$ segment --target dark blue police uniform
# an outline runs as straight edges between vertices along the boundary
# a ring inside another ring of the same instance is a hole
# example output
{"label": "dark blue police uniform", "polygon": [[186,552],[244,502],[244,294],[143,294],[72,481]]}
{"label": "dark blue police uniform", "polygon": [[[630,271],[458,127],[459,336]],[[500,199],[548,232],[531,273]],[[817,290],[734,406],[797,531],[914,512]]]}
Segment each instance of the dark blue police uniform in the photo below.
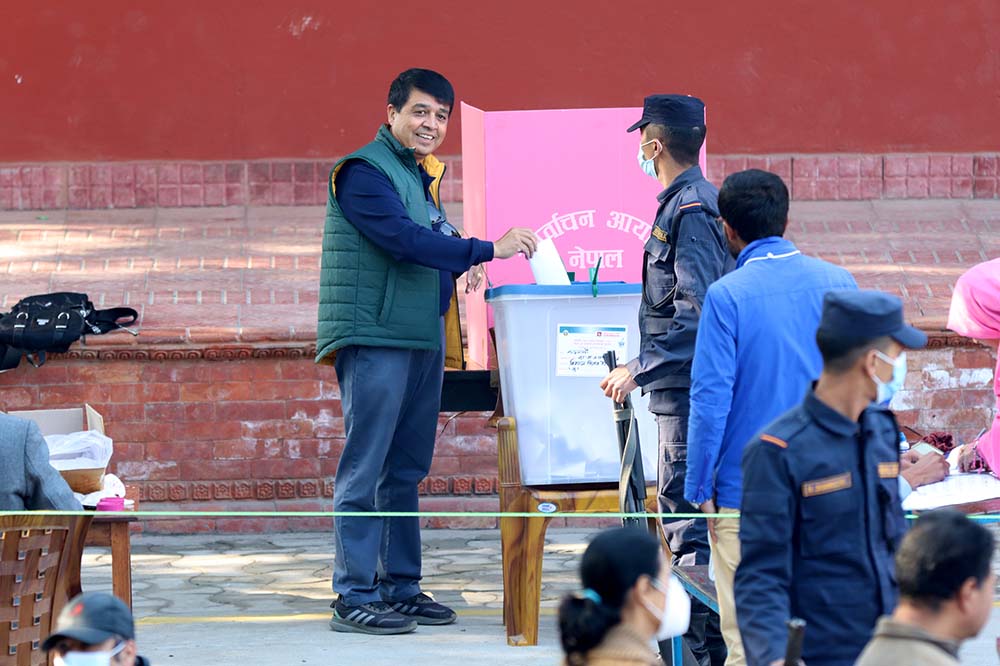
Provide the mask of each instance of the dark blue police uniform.
{"label": "dark blue police uniform", "polygon": [[[657,418],[659,438],[658,493],[661,513],[695,513],[699,510],[683,498],[687,455],[686,439],[688,427],[690,375],[701,308],[709,285],[735,266],[718,216],[718,189],[705,179],[697,164],[682,172],[658,197],[659,206],[649,239],[645,243],[642,298],[638,320],[641,339],[639,355],[625,365],[636,382],[649,397],[649,409]],[[652,123],[670,127],[691,127],[704,124],[704,104],[698,98],[679,95],[655,95],[645,98],[643,117],[628,132]],[[705,521],[667,519],[663,521],[665,535],[676,565],[707,564],[710,556]],[[716,617],[709,619],[709,610],[693,599],[691,628],[685,638],[701,663],[707,660],[705,643],[713,654],[713,663],[720,663],[725,653]]]}
{"label": "dark blue police uniform", "polygon": [[[735,598],[739,625],[749,666],[766,666],[784,656],[787,633],[785,621],[796,616],[807,621],[802,659],[810,666],[848,666],[853,664],[872,635],[878,617],[893,612],[897,597],[893,558],[906,527],[899,491],[898,426],[891,410],[872,404],[854,422],[809,392],[802,404],[785,413],[748,444],[744,452],[740,537],[742,559],[735,576]],[[820,330],[835,330],[850,348],[888,334],[906,347],[923,347],[927,336],[902,323],[902,304],[894,296],[868,291],[827,293]]]}

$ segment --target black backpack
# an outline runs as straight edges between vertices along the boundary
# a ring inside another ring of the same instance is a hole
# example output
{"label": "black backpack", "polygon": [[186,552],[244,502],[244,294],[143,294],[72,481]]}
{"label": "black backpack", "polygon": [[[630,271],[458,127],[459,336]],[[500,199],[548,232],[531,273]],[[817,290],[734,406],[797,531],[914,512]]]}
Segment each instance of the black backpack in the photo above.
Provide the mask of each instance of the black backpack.
{"label": "black backpack", "polygon": [[[125,327],[134,323],[138,317],[137,310],[124,307],[96,311],[85,293],[60,292],[26,297],[13,306],[11,312],[0,316],[0,372],[17,367],[22,357],[27,357],[30,363],[37,368],[44,364],[47,352],[62,353],[67,351],[72,343],[88,334],[100,335],[121,328],[138,335]],[[118,323],[123,318],[131,318],[126,323]]]}

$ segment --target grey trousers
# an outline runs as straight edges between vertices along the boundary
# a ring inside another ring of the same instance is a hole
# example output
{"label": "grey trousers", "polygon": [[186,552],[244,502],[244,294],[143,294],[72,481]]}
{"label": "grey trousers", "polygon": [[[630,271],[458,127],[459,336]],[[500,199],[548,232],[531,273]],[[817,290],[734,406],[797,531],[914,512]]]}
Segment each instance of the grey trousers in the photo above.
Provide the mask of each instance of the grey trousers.
{"label": "grey trousers", "polygon": [[[414,512],[418,510],[418,483],[427,476],[432,461],[443,377],[443,350],[425,351],[371,347],[348,347],[340,350],[335,361],[346,431],[346,441],[335,478],[334,507],[337,512]],[[403,600],[420,592],[421,552],[419,518],[339,517],[335,519],[335,554],[333,588],[349,606],[380,600],[391,602]]]}

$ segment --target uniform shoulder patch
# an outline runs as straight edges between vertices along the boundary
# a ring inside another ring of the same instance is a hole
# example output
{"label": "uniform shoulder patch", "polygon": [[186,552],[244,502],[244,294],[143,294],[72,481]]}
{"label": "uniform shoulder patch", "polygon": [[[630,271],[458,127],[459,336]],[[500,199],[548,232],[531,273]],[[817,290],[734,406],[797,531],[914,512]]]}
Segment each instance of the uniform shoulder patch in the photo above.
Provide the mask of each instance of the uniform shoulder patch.
{"label": "uniform shoulder patch", "polygon": [[764,434],[760,436],[761,441],[769,443],[784,449],[788,449],[788,444],[786,441],[774,436],[768,434]]}
{"label": "uniform shoulder patch", "polygon": [[853,484],[852,472],[844,472],[844,473],[804,482],[801,487],[803,497],[810,497],[827,494],[838,491],[851,488]]}
{"label": "uniform shoulder patch", "polygon": [[654,225],[651,231],[651,235],[662,242],[667,242],[668,236],[666,232],[659,227]]}
{"label": "uniform shoulder patch", "polygon": [[713,218],[718,216],[713,203],[705,201],[698,189],[693,187],[689,187],[684,189],[680,194],[676,215],[681,216],[692,213],[702,213]]}
{"label": "uniform shoulder patch", "polygon": [[884,479],[895,478],[899,476],[899,464],[896,460],[891,462],[883,462],[878,464],[878,471],[879,477]]}

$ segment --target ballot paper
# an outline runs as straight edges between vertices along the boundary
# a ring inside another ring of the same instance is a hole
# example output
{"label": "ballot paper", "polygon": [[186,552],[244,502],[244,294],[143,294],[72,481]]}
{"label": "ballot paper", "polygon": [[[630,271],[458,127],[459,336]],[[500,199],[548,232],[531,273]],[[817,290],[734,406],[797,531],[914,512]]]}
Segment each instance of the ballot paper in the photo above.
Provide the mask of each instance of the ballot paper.
{"label": "ballot paper", "polygon": [[535,252],[529,260],[536,284],[541,285],[555,285],[568,286],[570,282],[563,263],[552,239],[544,239],[538,243]]}
{"label": "ballot paper", "polygon": [[959,473],[958,468],[958,455],[961,449],[956,448],[947,456],[951,467],[951,474],[942,481],[917,488],[903,501],[903,509],[907,511],[919,511],[1000,498],[1000,479],[988,473]]}

